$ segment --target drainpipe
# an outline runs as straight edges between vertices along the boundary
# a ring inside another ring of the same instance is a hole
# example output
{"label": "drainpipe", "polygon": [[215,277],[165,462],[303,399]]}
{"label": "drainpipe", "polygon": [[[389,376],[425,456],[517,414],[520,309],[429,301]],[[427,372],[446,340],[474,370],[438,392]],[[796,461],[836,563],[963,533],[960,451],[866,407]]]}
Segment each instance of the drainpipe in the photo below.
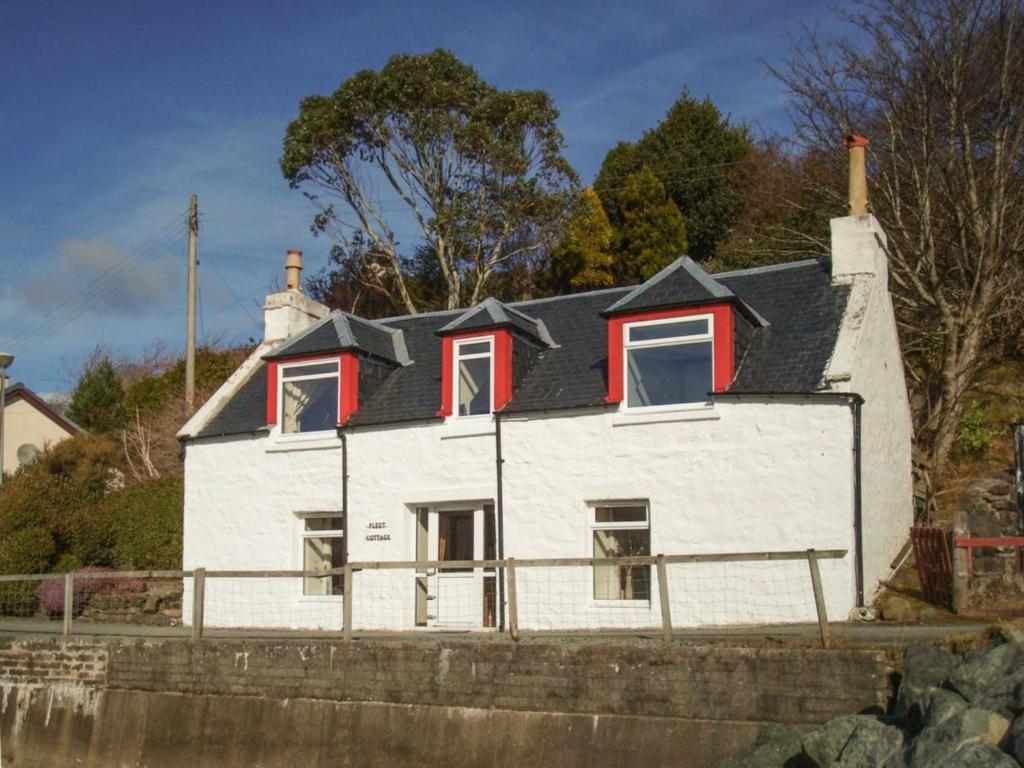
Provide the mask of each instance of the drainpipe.
{"label": "drainpipe", "polygon": [[[498,559],[503,561],[504,557],[503,493],[503,461],[501,434],[501,413],[495,413],[496,463],[496,531],[497,540],[496,545]],[[497,582],[499,594],[498,598],[500,607],[499,624],[499,632],[505,632],[505,576],[503,567],[497,570]]]}
{"label": "drainpipe", "polygon": [[862,487],[861,443],[863,398],[859,395],[853,394],[850,398],[853,426],[853,452],[854,480],[853,491],[854,517],[853,522],[855,541],[855,577],[857,601],[857,608],[863,607],[865,602],[863,563]]}
{"label": "drainpipe", "polygon": [[347,436],[343,427],[337,427],[337,433],[341,441],[342,465],[342,483],[343,537],[344,562],[349,563],[349,520],[348,497],[348,481],[349,477],[348,470]]}

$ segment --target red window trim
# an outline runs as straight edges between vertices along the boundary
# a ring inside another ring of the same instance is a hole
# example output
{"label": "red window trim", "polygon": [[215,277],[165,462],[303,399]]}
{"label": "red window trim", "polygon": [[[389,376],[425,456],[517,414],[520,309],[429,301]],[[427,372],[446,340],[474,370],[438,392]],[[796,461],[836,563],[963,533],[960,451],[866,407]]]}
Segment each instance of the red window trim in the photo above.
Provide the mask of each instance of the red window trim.
{"label": "red window trim", "polygon": [[733,306],[725,302],[695,307],[662,310],[622,315],[608,319],[608,393],[605,399],[607,403],[620,403],[624,398],[625,385],[623,372],[624,340],[624,324],[636,322],[708,314],[713,316],[713,391],[722,392],[731,382],[735,372],[733,329]]}
{"label": "red window trim", "polygon": [[493,386],[493,404],[494,412],[500,411],[512,398],[512,335],[509,329],[496,329],[487,331],[468,331],[449,335],[442,337],[442,380],[441,405],[436,416],[443,417],[451,416],[454,411],[453,397],[454,389],[454,341],[475,338],[483,339],[488,338],[492,339],[494,379]]}
{"label": "red window trim", "polygon": [[267,378],[266,416],[268,425],[276,425],[278,421],[278,392],[279,366],[295,363],[339,361],[339,371],[338,426],[346,423],[356,411],[358,407],[358,387],[359,361],[357,353],[348,351],[329,355],[313,355],[297,357],[268,363]]}

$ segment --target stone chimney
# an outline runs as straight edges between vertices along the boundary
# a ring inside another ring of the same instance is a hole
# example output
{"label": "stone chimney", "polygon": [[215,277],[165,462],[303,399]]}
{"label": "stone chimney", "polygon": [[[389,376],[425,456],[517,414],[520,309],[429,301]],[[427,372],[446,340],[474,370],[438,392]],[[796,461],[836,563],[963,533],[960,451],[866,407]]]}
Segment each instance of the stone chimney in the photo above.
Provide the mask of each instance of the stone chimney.
{"label": "stone chimney", "polygon": [[866,148],[870,142],[865,138],[856,134],[851,134],[844,139],[849,158],[848,203],[850,211],[849,216],[833,218],[830,222],[832,274],[833,279],[849,277],[855,275],[878,275],[887,281],[886,236],[878,221],[869,211],[866,170]]}
{"label": "stone chimney", "polygon": [[284,340],[306,329],[330,313],[328,307],[304,295],[301,286],[301,273],[302,267],[301,250],[288,250],[285,263],[286,290],[267,295],[264,305],[265,333],[264,340],[268,342]]}

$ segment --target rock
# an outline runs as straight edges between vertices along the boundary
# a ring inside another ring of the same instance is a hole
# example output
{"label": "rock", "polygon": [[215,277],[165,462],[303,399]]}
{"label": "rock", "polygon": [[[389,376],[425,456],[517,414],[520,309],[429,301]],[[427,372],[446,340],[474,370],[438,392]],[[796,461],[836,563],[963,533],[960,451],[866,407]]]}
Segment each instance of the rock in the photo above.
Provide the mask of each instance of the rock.
{"label": "rock", "polygon": [[940,764],[942,768],[1018,768],[1018,762],[991,744],[983,743],[972,743],[960,749]]}
{"label": "rock", "polygon": [[956,659],[950,651],[931,645],[918,643],[910,646],[905,653],[903,676],[895,705],[894,714],[901,718],[907,718],[913,727],[920,727],[923,721],[922,697],[927,689],[941,687],[956,668]]}
{"label": "rock", "polygon": [[1018,716],[1013,722],[1001,745],[1008,753],[1012,755],[1020,762],[1024,762],[1024,716]]}
{"label": "rock", "polygon": [[973,703],[977,707],[994,711],[1012,720],[1024,711],[1024,669],[1019,669],[1001,678],[996,682],[989,686],[977,697]]}
{"label": "rock", "polygon": [[755,746],[721,764],[719,768],[804,768],[810,768],[814,764],[805,762],[801,755],[801,734],[794,729],[781,725],[769,725],[761,733]]}
{"label": "rock", "polygon": [[158,611],[160,603],[160,597],[157,595],[148,595],[144,604],[143,611],[147,613],[155,613]]}
{"label": "rock", "polygon": [[955,715],[961,714],[967,707],[967,702],[955,692],[940,688],[930,687],[925,690],[921,698],[922,724],[930,726],[939,725]]}
{"label": "rock", "polygon": [[164,609],[161,613],[162,615],[172,619],[180,619],[182,615],[182,612],[180,608],[175,608],[173,609]]}
{"label": "rock", "polygon": [[986,690],[999,682],[1012,670],[1021,657],[1021,652],[1014,644],[1004,643],[999,645],[975,649],[966,654],[961,662],[949,677],[949,685],[969,701],[974,701],[984,694]]}
{"label": "rock", "polygon": [[905,623],[916,620],[916,615],[910,602],[904,598],[896,596],[892,596],[887,599],[881,611],[883,620]]}
{"label": "rock", "polygon": [[884,723],[874,718],[860,717],[854,730],[843,747],[836,765],[845,768],[900,768],[905,765],[903,758],[904,734],[899,728]]}
{"label": "rock", "polygon": [[845,746],[857,728],[861,719],[870,720],[874,719],[866,716],[851,715],[838,717],[829,721],[819,729],[803,736],[803,753],[821,767],[834,765],[839,758]]}
{"label": "rock", "polygon": [[951,716],[936,725],[927,725],[916,738],[910,751],[909,768],[930,768],[934,766],[946,765],[945,760],[968,745],[975,743],[985,743],[994,746],[1001,742],[1009,729],[1010,722],[999,714],[973,707]]}

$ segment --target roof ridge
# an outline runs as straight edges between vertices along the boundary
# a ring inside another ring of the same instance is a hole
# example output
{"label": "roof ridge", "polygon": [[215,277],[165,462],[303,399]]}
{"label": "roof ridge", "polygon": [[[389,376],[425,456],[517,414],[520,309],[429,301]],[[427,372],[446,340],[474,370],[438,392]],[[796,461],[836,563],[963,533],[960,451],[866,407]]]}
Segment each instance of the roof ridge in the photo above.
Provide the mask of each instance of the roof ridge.
{"label": "roof ridge", "polygon": [[790,262],[785,262],[777,264],[765,265],[719,273],[709,273],[717,279],[756,274],[768,273],[790,269],[805,267],[813,265],[820,265],[823,257],[819,257]]}

